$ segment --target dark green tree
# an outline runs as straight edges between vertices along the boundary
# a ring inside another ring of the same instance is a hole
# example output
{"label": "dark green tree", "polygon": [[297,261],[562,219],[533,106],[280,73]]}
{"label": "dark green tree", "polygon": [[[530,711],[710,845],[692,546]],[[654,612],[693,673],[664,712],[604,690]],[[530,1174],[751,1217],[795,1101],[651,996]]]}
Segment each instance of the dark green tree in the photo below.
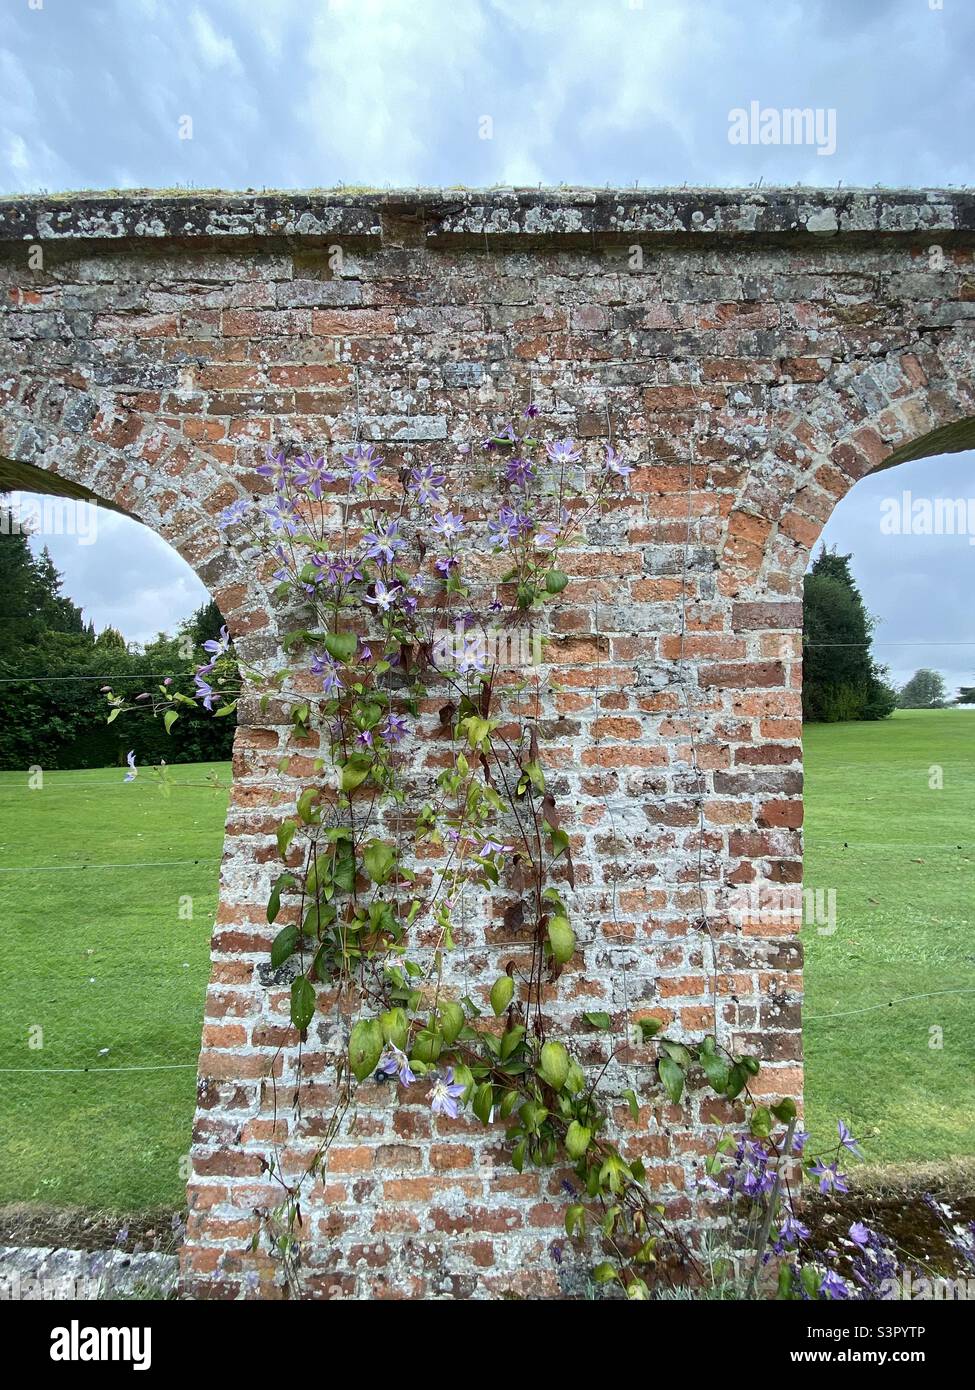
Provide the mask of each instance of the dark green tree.
{"label": "dark green tree", "polygon": [[946,703],[946,692],[944,679],[939,672],[921,667],[899,691],[897,704],[898,708],[912,709],[921,708],[943,708]]}
{"label": "dark green tree", "polygon": [[874,720],[888,717],[895,707],[896,694],[887,681],[887,670],[875,663],[870,650],[874,621],[868,614],[850,569],[851,556],[822,548],[804,579],[803,688],[803,719],[810,721]]}

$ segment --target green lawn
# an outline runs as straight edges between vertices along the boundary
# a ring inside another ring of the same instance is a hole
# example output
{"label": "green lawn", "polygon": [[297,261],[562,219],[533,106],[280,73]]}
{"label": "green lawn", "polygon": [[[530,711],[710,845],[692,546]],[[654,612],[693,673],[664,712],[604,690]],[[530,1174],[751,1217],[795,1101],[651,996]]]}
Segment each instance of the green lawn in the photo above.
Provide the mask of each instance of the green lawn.
{"label": "green lawn", "polygon": [[[210,934],[216,901],[226,794],[205,785],[205,774],[216,768],[227,782],[228,765],[176,766],[168,799],[146,775],[125,786],[122,769],[47,773],[41,790],[28,790],[26,773],[0,773],[0,997],[0,1068],[30,1068],[33,1074],[4,1072],[0,1105],[0,1202],[26,1200],[123,1210],[183,1203],[185,1183],[180,1161],[189,1146]],[[40,1074],[32,1069],[90,1067],[89,1072]],[[182,895],[192,898],[192,921],[180,915]],[[43,1047],[30,1048],[31,1029],[43,1029]],[[171,1070],[113,1071],[109,1068],[162,1066]],[[142,863],[146,867],[96,868],[96,864]]]}
{"label": "green lawn", "polygon": [[[187,1151],[226,795],[203,784],[209,765],[173,768],[173,795],[165,799],[147,776],[124,786],[120,769],[46,774],[44,790],[28,791],[25,774],[0,773],[0,993],[0,1068],[90,1067],[86,1073],[3,1073],[0,1103],[0,1202],[35,1201],[129,1211],[183,1202],[182,1157]],[[837,929],[831,937],[807,928],[807,1114],[817,1138],[831,1138],[837,1116],[846,1119],[874,1161],[928,1160],[975,1154],[975,936],[972,925],[975,785],[975,713],[904,711],[885,723],[807,727],[807,886],[836,891]],[[943,768],[944,789],[928,789],[931,765]],[[181,894],[193,897],[193,920],[180,918]],[[79,868],[79,864],[153,864],[159,867]],[[27,1045],[35,1026],[44,1029],[41,1050]],[[934,1027],[943,1029],[943,1049],[928,1047]],[[161,1067],[173,1070],[114,1071],[110,1067]]]}
{"label": "green lawn", "polygon": [[[807,954],[805,1028],[807,1067],[807,1117],[816,1138],[835,1136],[835,1120],[842,1117],[864,1141],[865,1157],[880,1162],[938,1160],[975,1154],[975,799],[975,712],[955,710],[897,712],[889,722],[806,726],[806,887],[836,890],[836,932],[829,937],[808,924],[803,933]],[[935,764],[943,770],[943,789],[928,786]],[[942,1030],[942,1048],[931,1048],[934,1028]]]}

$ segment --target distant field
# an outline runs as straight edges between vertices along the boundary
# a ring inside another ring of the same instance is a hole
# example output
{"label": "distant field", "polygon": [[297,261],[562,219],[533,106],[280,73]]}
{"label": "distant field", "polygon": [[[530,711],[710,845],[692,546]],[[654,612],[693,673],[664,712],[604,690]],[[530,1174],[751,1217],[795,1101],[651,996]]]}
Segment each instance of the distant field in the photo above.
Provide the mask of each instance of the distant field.
{"label": "distant field", "polygon": [[[889,722],[806,726],[806,886],[837,891],[837,929],[833,936],[820,935],[814,925],[803,929],[807,955],[805,1030],[808,1117],[816,1134],[835,1134],[835,1119],[842,1116],[865,1141],[864,1152],[871,1161],[924,1161],[975,1153],[975,711],[898,711]],[[928,788],[934,765],[943,769],[943,790]],[[943,1030],[943,1048],[931,1048],[932,1029]]]}
{"label": "distant field", "polygon": [[[3,1074],[0,1092],[0,1202],[33,1201],[132,1211],[184,1200],[180,1161],[189,1146],[212,914],[215,907],[226,795],[202,785],[211,765],[173,768],[174,791],[167,800],[144,778],[125,786],[120,769],[47,774],[43,791],[28,791],[24,774],[0,773],[0,1068],[91,1067],[89,1073]],[[813,1131],[829,1138],[837,1117],[846,1118],[873,1161],[935,1160],[975,1154],[975,821],[975,713],[905,711],[882,723],[807,727],[807,886],[836,890],[837,930],[831,937],[807,927],[807,1108]],[[943,768],[944,790],[927,787],[933,763]],[[193,897],[193,920],[179,917],[180,895]],[[28,1047],[31,1028],[43,1028],[43,1049]],[[934,1027],[943,1029],[943,1049],[928,1047]],[[109,1067],[179,1067],[126,1073]],[[228,765],[213,765],[227,781]]]}
{"label": "distant field", "polygon": [[[126,1210],[183,1202],[185,1184],[179,1160],[188,1152],[212,921],[216,900],[226,795],[202,784],[212,766],[228,780],[229,764],[175,766],[172,795],[165,799],[146,776],[125,786],[122,769],[46,773],[43,790],[29,791],[25,773],[0,774],[0,1068],[92,1067],[88,1074],[0,1075],[0,1202],[28,1200]],[[181,1069],[125,1072],[107,1068],[162,1065]],[[192,897],[192,921],[180,917],[180,895]],[[43,1048],[30,1049],[31,1028],[43,1029]],[[143,867],[98,868],[119,863]]]}

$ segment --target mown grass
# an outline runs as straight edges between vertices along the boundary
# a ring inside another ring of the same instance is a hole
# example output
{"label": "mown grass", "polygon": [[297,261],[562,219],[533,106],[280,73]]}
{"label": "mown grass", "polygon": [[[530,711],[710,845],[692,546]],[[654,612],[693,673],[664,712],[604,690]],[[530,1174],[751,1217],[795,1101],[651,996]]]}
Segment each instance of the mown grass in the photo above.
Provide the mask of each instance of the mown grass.
{"label": "mown grass", "polygon": [[[194,1099],[195,1077],[226,797],[205,785],[209,765],[174,768],[172,796],[165,800],[146,777],[127,787],[118,769],[46,774],[43,791],[28,790],[26,774],[0,773],[0,992],[0,1067],[32,1070],[3,1073],[0,1091],[0,1202],[28,1201],[130,1212],[182,1203]],[[807,886],[836,892],[836,932],[823,936],[814,923],[804,929],[808,963],[806,1012],[807,1114],[817,1142],[831,1140],[838,1116],[849,1122],[872,1162],[925,1162],[975,1154],[975,939],[973,935],[975,714],[954,711],[901,713],[881,724],[807,727]],[[943,769],[943,790],[930,788],[934,764]],[[43,1048],[30,1049],[31,1029],[43,1029]],[[162,1066],[175,1070],[111,1071],[112,1067]],[[193,919],[180,915],[180,900],[192,897]],[[157,867],[81,868],[97,864],[153,864]],[[86,1073],[33,1071],[58,1067],[88,1067]]]}
{"label": "mown grass", "polygon": [[[125,786],[120,769],[45,773],[43,789],[29,790],[26,773],[0,773],[0,995],[0,1067],[31,1070],[0,1075],[0,1202],[28,1200],[129,1212],[183,1201],[193,1105],[210,936],[216,901],[226,795],[205,785],[210,764],[173,768],[171,796],[164,798],[146,775]],[[110,1068],[161,1066],[172,1070],[119,1071]],[[40,1069],[88,1067],[81,1073]],[[40,1028],[43,1047],[30,1047]],[[229,768],[214,764],[226,783]],[[144,867],[97,868],[119,863]]]}
{"label": "mown grass", "polygon": [[873,1162],[935,1161],[975,1154],[975,911],[975,713],[951,709],[942,711],[898,711],[889,722],[806,726],[806,886],[836,892],[836,931],[830,936],[813,923],[803,928],[807,957],[805,1023],[807,1116],[816,1139],[835,1138],[835,1120],[842,1117],[864,1141],[865,1155]]}

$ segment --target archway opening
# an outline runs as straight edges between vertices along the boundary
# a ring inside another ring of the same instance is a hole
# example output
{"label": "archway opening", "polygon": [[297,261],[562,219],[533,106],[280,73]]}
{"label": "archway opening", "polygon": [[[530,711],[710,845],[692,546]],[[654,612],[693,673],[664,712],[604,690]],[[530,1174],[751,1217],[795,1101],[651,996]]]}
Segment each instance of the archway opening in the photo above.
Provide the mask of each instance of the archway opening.
{"label": "archway opening", "polygon": [[[806,678],[822,681],[830,666],[848,680],[873,660],[872,675],[896,693],[896,709],[851,707],[842,701],[818,700],[818,718],[805,722],[805,998],[806,1114],[814,1139],[835,1143],[837,1118],[849,1124],[870,1163],[902,1165],[921,1182],[927,1165],[953,1166],[975,1155],[975,1032],[969,1023],[975,994],[975,955],[971,948],[975,847],[971,825],[975,796],[975,706],[964,699],[964,688],[975,686],[975,631],[970,598],[975,559],[975,454],[960,452],[975,444],[975,422],[966,419],[904,447],[859,482],[835,509],[814,552],[806,584]],[[810,572],[837,578],[843,556],[846,569],[873,620],[863,639],[850,631],[849,612],[835,614],[834,636],[823,616],[830,602],[828,589],[814,595]]]}
{"label": "archway opening", "polygon": [[[189,565],[163,539],[115,506],[96,504],[86,489],[5,461],[0,468],[0,560],[4,592],[0,652],[0,914],[6,930],[0,977],[5,1003],[0,1031],[0,1219],[2,1243],[105,1247],[123,1230],[122,1244],[173,1242],[170,1215],[184,1208],[212,925],[216,906],[235,717],[213,718],[194,699],[193,669],[209,658],[203,643],[218,640],[223,619],[213,599]],[[186,695],[167,729],[166,691]]]}

